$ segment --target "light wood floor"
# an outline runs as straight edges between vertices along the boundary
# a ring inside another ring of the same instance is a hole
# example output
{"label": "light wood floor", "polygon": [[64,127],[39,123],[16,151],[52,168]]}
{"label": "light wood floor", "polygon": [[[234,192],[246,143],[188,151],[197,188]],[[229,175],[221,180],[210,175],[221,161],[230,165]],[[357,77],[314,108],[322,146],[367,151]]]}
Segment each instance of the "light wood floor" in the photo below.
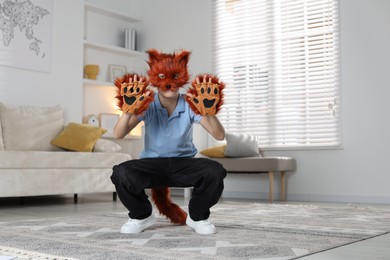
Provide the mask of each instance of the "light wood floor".
{"label": "light wood floor", "polygon": [[[31,218],[50,217],[88,213],[121,212],[126,211],[120,201],[112,202],[112,194],[99,194],[79,195],[77,204],[73,204],[73,196],[61,196],[35,197],[25,198],[22,205],[19,198],[0,198],[0,222],[2,221]],[[306,260],[339,260],[390,260],[390,234],[384,235],[319,253],[312,255],[300,258]],[[175,202],[181,205],[187,205],[187,201],[181,197],[174,197]],[[380,207],[390,209],[390,205],[370,205]],[[256,202],[253,200],[239,200],[246,202]],[[316,204],[310,201],[311,205]],[[332,205],[327,202],[326,205]],[[324,203],[316,203],[318,204],[326,204]]]}

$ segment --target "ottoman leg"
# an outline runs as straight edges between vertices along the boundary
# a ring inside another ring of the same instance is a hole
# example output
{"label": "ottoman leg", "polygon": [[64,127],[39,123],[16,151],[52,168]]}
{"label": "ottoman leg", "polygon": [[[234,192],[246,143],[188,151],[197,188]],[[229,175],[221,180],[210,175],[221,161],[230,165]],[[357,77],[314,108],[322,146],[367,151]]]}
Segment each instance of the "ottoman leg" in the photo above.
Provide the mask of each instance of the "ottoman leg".
{"label": "ottoman leg", "polygon": [[274,172],[270,171],[269,173],[268,171],[269,179],[269,202],[273,202],[273,192],[274,182],[273,184],[274,180]]}
{"label": "ottoman leg", "polygon": [[286,176],[285,171],[281,171],[281,201],[285,201],[286,199]]}

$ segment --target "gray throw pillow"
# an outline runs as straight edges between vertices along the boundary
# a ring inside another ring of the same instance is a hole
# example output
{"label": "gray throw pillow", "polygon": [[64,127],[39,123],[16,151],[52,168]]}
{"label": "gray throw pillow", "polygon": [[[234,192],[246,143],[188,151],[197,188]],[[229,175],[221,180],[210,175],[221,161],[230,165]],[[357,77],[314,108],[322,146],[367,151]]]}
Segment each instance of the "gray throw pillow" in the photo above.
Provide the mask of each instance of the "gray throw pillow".
{"label": "gray throw pillow", "polygon": [[261,155],[259,151],[258,143],[258,139],[256,136],[244,134],[236,134],[226,133],[226,139],[227,145],[224,154],[227,157],[261,157]]}

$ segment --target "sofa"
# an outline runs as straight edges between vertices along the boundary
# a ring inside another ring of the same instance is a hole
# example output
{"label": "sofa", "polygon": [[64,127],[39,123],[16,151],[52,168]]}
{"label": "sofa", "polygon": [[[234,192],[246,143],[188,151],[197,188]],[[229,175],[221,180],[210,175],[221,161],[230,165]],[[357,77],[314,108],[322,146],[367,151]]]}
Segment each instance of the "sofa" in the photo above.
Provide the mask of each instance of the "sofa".
{"label": "sofa", "polygon": [[113,165],[132,159],[130,155],[120,151],[121,147],[112,141],[101,138],[106,131],[98,127],[75,123],[64,124],[64,110],[59,106],[45,107],[23,106],[10,106],[0,102],[0,197],[24,197],[29,196],[74,194],[76,200],[77,194],[105,192],[115,192],[115,188],[110,179]]}

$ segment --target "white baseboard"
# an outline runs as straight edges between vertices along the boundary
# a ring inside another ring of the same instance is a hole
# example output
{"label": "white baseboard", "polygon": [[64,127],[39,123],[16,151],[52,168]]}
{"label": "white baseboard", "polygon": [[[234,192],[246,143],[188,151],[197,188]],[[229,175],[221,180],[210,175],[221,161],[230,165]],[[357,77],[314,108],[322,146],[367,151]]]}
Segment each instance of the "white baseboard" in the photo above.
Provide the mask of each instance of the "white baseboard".
{"label": "white baseboard", "polygon": [[[307,194],[287,193],[287,201],[293,201],[316,202],[323,202],[346,203],[352,203],[375,204],[390,204],[390,196],[373,196],[351,195],[340,195],[318,194]],[[260,192],[230,191],[224,191],[222,197],[223,198],[237,199],[264,200],[268,200],[268,192]],[[280,193],[274,193],[274,200],[277,201],[280,197]]]}
{"label": "white baseboard", "polygon": [[[230,199],[241,199],[268,200],[268,192],[261,192],[241,191],[229,191],[225,190],[222,195],[221,197],[223,198]],[[279,194],[278,193],[274,193],[274,198],[277,199],[279,198]]]}
{"label": "white baseboard", "polygon": [[[390,205],[390,196],[373,196],[351,195],[340,195],[318,194],[309,194],[287,193],[287,201],[317,202],[330,203],[350,203],[373,204],[383,204]],[[244,199],[264,201],[268,201],[268,192],[237,191],[225,190],[221,197],[227,199]],[[184,189],[180,188],[171,188],[171,194],[175,196],[184,196]],[[280,197],[280,193],[275,191],[274,196],[274,201],[278,201]]]}
{"label": "white baseboard", "polygon": [[344,195],[314,194],[297,194],[291,193],[293,194],[287,194],[287,200],[296,201],[301,201],[324,202],[347,203],[352,203],[373,204],[385,204],[390,205],[390,196],[374,196],[352,195]]}

